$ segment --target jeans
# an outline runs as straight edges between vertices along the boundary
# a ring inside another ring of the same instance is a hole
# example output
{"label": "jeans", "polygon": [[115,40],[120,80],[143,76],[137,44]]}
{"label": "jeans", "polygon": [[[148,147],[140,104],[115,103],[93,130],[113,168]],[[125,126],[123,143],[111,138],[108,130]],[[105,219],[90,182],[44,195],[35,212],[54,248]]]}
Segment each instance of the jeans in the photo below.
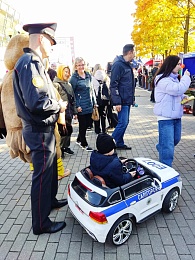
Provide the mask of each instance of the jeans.
{"label": "jeans", "polygon": [[178,144],[181,139],[181,119],[172,119],[170,120],[159,120],[158,123],[159,138],[159,142],[156,146],[157,149],[159,153],[159,161],[171,167],[172,167],[172,163],[174,158],[174,147]]}
{"label": "jeans", "polygon": [[122,106],[120,112],[118,112],[118,123],[112,135],[116,143],[116,146],[119,147],[124,146],[124,140],[123,138],[127,127],[129,123],[130,110],[130,106]]}

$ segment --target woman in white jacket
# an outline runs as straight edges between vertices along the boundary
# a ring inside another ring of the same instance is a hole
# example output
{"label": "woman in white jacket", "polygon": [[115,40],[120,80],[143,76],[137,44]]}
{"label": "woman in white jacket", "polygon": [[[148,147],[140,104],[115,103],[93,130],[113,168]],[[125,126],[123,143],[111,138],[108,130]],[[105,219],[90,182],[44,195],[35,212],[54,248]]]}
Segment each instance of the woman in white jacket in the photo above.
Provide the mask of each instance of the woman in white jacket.
{"label": "woman in white jacket", "polygon": [[159,142],[156,146],[159,153],[159,161],[171,167],[172,167],[172,164],[174,156],[174,147],[178,144],[181,139],[181,118],[183,114],[183,105],[181,104],[181,100],[189,98],[184,94],[188,89],[191,82],[189,70],[185,70],[184,74],[180,79],[180,75],[178,73],[181,68],[181,61],[179,57],[175,55],[169,55],[164,61],[162,65],[158,71],[156,76],[154,80],[155,88],[155,98],[154,113],[157,117],[158,123],[159,138]]}
{"label": "woman in white jacket", "polygon": [[95,129],[95,133],[98,134],[101,132],[104,133],[106,132],[106,115],[107,107],[110,97],[110,92],[109,88],[110,84],[110,80],[108,76],[106,74],[104,70],[100,64],[96,64],[94,67],[92,79],[92,82],[94,89],[98,106],[98,110],[100,118],[98,121],[94,121]]}

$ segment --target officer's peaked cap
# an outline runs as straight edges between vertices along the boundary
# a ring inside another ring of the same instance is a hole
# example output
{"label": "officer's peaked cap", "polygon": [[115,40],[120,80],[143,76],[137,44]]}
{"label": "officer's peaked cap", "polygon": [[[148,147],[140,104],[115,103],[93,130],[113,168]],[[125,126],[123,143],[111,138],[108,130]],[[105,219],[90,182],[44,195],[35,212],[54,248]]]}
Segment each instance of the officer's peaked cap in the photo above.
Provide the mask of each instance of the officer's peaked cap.
{"label": "officer's peaked cap", "polygon": [[54,37],[55,35],[55,31],[57,27],[57,23],[37,23],[33,24],[27,24],[23,26],[24,31],[28,32],[30,34],[45,34],[49,36],[52,40],[54,43],[55,46],[56,42],[56,41]]}

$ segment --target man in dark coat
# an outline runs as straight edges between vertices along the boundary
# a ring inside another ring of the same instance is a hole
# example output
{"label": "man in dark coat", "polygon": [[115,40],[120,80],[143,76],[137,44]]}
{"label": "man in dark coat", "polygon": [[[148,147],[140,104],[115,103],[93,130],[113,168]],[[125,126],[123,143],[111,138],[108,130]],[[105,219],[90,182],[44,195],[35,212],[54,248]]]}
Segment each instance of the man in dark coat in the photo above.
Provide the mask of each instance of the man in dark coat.
{"label": "man in dark coat", "polygon": [[133,106],[134,100],[134,94],[135,90],[134,77],[133,71],[130,63],[133,59],[135,55],[134,52],[134,44],[128,44],[123,47],[123,55],[116,57],[112,66],[111,73],[111,81],[110,85],[111,95],[113,106],[115,106],[118,113],[118,123],[112,135],[116,142],[116,149],[132,149],[128,146],[124,143],[124,135],[129,122],[130,108],[132,104]]}
{"label": "man in dark coat", "polygon": [[[153,80],[155,75],[158,69],[158,63],[154,63],[154,66],[151,71],[152,75],[152,82]],[[151,85],[153,85],[152,90],[150,97],[150,101],[154,103],[155,103],[154,92],[154,84]]]}

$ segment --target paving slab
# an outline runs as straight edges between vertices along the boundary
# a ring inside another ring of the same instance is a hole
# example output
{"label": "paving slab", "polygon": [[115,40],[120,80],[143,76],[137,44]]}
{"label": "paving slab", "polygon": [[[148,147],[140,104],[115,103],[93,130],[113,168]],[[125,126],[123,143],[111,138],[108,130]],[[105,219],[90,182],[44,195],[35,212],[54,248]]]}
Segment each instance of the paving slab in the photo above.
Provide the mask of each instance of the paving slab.
{"label": "paving slab", "polygon": [[[55,234],[45,234],[38,236],[33,235],[31,225],[30,193],[31,181],[31,173],[28,164],[23,163],[19,158],[12,159],[9,155],[9,150],[4,139],[0,141],[0,260],[16,259],[25,260],[31,259],[58,260],[98,260],[102,259],[109,260],[129,260],[162,260],[195,259],[195,160],[194,156],[195,152],[195,117],[191,114],[184,114],[182,121],[182,139],[175,150],[175,155],[173,166],[181,175],[183,180],[183,189],[179,201],[178,206],[172,214],[166,214],[160,213],[156,215],[144,222],[135,226],[131,237],[124,245],[117,247],[99,243],[93,240],[78,223],[72,216],[67,206],[51,213],[51,219],[61,221],[65,220],[67,224],[66,228]],[[154,104],[150,102],[150,92],[138,87],[136,89],[136,102],[139,107],[131,107],[130,122],[125,135],[125,143],[133,148],[131,151],[118,151],[119,156],[124,156],[129,158],[140,157],[147,157],[158,161],[158,154],[156,150],[156,144],[158,139],[157,120],[153,113],[153,108]],[[74,178],[76,172],[89,164],[91,153],[83,150],[75,143],[78,131],[78,124],[73,124],[73,133],[71,139],[71,149],[75,152],[74,155],[66,155],[63,161],[65,167],[71,169],[72,173],[70,176],[59,181],[58,199],[67,197],[67,191],[68,185]],[[87,132],[87,139],[91,147],[95,149],[96,134],[93,132]]]}

